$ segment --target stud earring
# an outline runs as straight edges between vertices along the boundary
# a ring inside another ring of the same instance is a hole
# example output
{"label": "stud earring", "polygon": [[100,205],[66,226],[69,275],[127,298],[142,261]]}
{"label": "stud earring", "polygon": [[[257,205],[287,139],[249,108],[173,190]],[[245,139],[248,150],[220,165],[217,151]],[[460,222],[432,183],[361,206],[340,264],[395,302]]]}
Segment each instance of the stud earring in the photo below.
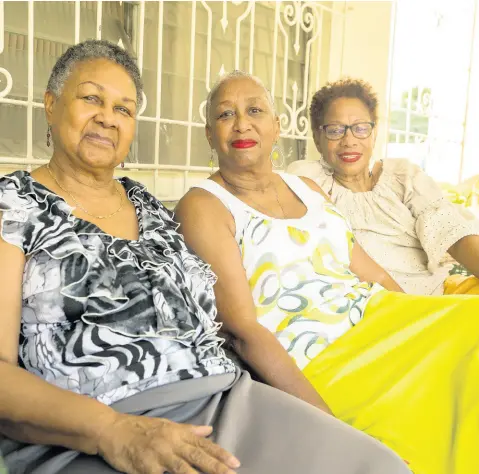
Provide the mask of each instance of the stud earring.
{"label": "stud earring", "polygon": [[124,162],[121,162],[120,167],[123,169],[125,165]]}

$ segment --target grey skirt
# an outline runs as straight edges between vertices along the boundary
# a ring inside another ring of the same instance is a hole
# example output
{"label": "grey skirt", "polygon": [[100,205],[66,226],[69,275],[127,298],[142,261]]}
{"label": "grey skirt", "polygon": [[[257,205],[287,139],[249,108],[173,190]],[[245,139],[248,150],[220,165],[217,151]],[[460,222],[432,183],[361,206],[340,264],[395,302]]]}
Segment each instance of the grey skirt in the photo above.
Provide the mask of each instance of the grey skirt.
{"label": "grey skirt", "polygon": [[[148,416],[166,418],[173,421],[204,425],[208,424],[214,427],[213,440],[235,455],[243,463],[237,474],[403,474],[411,473],[401,459],[380,443],[304,402],[276,389],[252,380],[247,372],[183,381],[147,391],[116,403],[111,406],[120,412]],[[111,468],[100,456],[90,456],[62,448],[38,445],[26,445],[3,438],[0,445],[9,474],[114,474],[119,472]]]}

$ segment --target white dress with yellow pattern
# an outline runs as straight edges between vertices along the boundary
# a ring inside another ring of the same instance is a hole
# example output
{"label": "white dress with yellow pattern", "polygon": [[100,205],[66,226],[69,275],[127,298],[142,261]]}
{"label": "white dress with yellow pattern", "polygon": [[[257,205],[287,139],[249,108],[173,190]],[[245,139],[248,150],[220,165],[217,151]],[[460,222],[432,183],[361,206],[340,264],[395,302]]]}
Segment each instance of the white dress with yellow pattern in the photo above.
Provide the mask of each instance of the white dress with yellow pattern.
{"label": "white dress with yellow pattern", "polygon": [[258,320],[273,333],[296,361],[303,373],[339,419],[383,442],[410,463],[409,467],[416,474],[479,474],[479,422],[479,296],[424,296],[385,291],[377,284],[362,283],[349,270],[353,237],[347,222],[333,206],[296,176],[282,173],[282,178],[308,209],[301,219],[273,219],[249,207],[213,181],[207,180],[200,186],[217,196],[232,213],[236,224],[236,237],[257,310]]}
{"label": "white dress with yellow pattern", "polygon": [[338,210],[319,193],[312,190],[297,176],[280,172],[281,177],[308,209],[303,217],[295,219],[278,219],[267,216],[247,205],[212,180],[207,179],[197,186],[215,195],[233,215],[236,227],[235,237],[241,251],[243,264],[252,292],[259,322],[273,333],[296,362],[300,369],[304,369],[320,352],[351,328],[361,321],[368,301],[372,295],[383,289],[380,285],[362,282],[349,270],[351,253],[354,238],[348,223]]}

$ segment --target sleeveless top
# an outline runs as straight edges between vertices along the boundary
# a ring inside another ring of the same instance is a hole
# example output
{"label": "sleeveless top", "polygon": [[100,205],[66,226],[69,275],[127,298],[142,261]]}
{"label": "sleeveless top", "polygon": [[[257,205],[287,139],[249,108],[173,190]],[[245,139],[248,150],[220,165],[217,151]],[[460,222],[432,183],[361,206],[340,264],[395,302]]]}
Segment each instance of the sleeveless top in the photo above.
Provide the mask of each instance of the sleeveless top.
{"label": "sleeveless top", "polygon": [[306,215],[297,219],[278,219],[267,216],[247,205],[212,180],[207,179],[195,186],[205,190],[216,196],[232,214],[236,226],[235,237],[241,252],[243,264],[256,308],[258,321],[275,335],[297,364],[301,370],[321,351],[362,319],[367,302],[372,295],[383,289],[380,285],[361,281],[349,269],[354,238],[347,222],[340,212],[319,193],[312,190],[299,177],[280,172],[281,177],[307,208]]}
{"label": "sleeveless top", "polygon": [[1,235],[5,241],[20,248],[27,258],[24,270],[19,362],[25,369],[62,388],[93,397],[104,403],[109,404],[150,388],[185,379],[234,372],[236,368],[221,349],[222,339],[217,336],[216,310],[213,289],[215,277],[206,264],[188,251],[170,212],[140,184],[126,178],[119,179],[136,210],[139,224],[139,239],[135,241],[112,237],[93,224],[71,214],[72,208],[61,198],[36,181],[26,172],[19,171],[0,178]]}

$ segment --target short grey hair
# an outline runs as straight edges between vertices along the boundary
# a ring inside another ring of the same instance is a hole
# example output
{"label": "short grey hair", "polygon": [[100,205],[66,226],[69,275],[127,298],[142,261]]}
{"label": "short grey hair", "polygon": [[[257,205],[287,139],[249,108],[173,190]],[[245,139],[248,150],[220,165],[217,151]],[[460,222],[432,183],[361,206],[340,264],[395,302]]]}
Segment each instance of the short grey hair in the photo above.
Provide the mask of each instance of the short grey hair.
{"label": "short grey hair", "polygon": [[69,47],[66,51],[57,61],[53,68],[46,88],[57,97],[61,95],[66,81],[77,64],[84,61],[99,59],[105,59],[113,62],[123,67],[134,83],[136,88],[137,109],[141,107],[143,99],[143,84],[138,66],[133,58],[127,51],[111,42],[104,40],[88,40]]}
{"label": "short grey hair", "polygon": [[273,96],[268,88],[267,89],[262,80],[256,76],[240,70],[235,70],[231,72],[220,77],[220,79],[214,84],[209,93],[207,97],[205,111],[206,123],[209,127],[210,123],[210,116],[212,103],[216,94],[221,86],[228,81],[233,79],[242,78],[247,78],[255,82],[264,89],[268,100],[272,108],[273,113],[276,115],[276,113]]}

